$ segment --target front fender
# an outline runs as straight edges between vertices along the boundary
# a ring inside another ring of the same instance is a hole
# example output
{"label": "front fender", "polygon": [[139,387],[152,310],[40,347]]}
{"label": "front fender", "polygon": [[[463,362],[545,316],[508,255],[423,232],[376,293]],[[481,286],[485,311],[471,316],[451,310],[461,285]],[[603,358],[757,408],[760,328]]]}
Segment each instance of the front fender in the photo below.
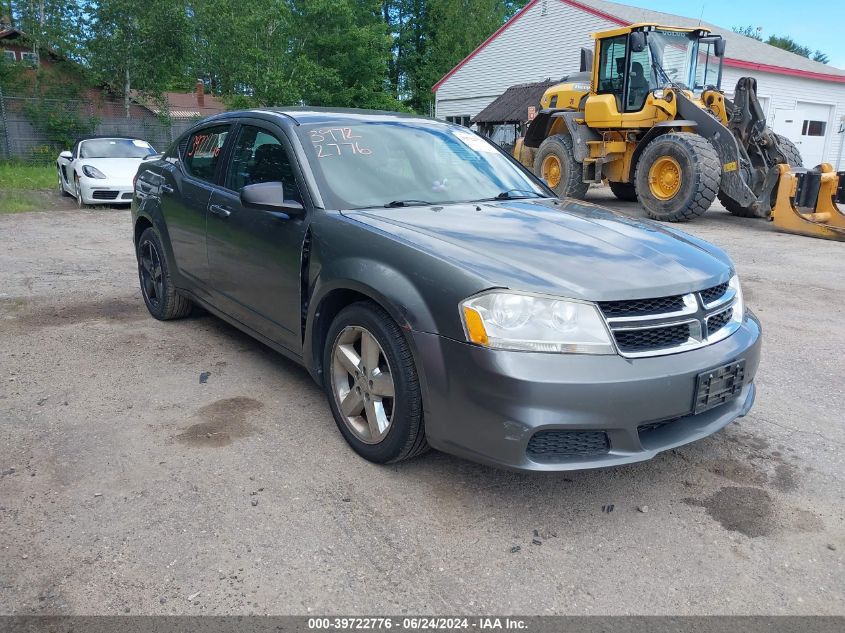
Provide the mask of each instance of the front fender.
{"label": "front fender", "polygon": [[[321,373],[323,337],[335,313],[333,297],[348,297],[352,293],[369,299],[381,306],[406,333],[413,331],[437,332],[437,324],[428,304],[412,281],[396,269],[374,259],[353,256],[331,261],[328,268],[321,268],[310,282],[311,290],[306,318],[303,346],[303,358],[313,377],[320,383]],[[407,340],[413,349],[413,339],[408,335]],[[345,270],[343,275],[332,274]]]}

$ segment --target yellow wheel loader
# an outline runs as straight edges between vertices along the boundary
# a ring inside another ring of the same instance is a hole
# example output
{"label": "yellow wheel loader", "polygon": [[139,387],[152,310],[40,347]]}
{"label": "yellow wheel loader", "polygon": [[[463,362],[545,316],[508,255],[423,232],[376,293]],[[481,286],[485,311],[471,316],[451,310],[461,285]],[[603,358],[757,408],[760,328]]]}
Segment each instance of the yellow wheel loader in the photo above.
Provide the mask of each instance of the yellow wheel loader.
{"label": "yellow wheel loader", "polygon": [[[733,99],[727,99],[721,88],[725,39],[702,28],[677,28],[644,23],[594,34],[595,48],[581,50],[581,72],[567,76],[543,93],[539,111],[514,149],[514,156],[546,181],[561,197],[583,198],[591,183],[607,182],[615,195],[622,200],[638,200],[651,218],[666,221],[686,221],[703,214],[717,197],[732,214],[748,217],[771,217],[774,203],[787,205],[773,214],[776,225],[788,215],[799,216],[809,234],[817,234],[817,224],[836,224],[843,216],[836,208],[819,213],[801,206],[814,197],[809,189],[818,189],[818,178],[803,169],[800,153],[791,141],[768,128],[756,94],[756,80],[745,76],[738,81]],[[791,198],[784,193],[782,184],[794,194]],[[798,181],[807,183],[802,191]],[[827,182],[838,177],[831,173]]]}

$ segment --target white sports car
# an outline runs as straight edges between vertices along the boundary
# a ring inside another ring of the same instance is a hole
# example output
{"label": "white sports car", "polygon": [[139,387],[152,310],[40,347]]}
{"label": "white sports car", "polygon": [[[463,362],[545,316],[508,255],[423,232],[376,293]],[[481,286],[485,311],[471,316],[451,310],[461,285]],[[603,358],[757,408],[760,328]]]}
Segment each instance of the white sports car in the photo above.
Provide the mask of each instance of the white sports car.
{"label": "white sports car", "polygon": [[57,168],[60,193],[75,197],[79,206],[94,204],[130,204],[134,190],[133,180],[139,166],[143,161],[158,155],[153,147],[146,141],[132,138],[114,137],[92,137],[77,141],[71,151],[61,151],[57,161]]}

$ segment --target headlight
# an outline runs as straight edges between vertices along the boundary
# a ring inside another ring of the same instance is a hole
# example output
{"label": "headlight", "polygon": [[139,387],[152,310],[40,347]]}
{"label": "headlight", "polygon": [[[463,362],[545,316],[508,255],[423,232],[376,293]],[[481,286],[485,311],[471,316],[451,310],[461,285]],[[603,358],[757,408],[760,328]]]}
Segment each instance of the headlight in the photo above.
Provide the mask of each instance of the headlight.
{"label": "headlight", "polygon": [[460,310],[466,336],[469,342],[492,348],[523,351],[594,354],[614,354],[615,350],[603,319],[593,303],[539,296],[506,291],[492,291],[467,299],[461,303]]}
{"label": "headlight", "polygon": [[734,274],[729,281],[729,287],[735,291],[735,297],[732,316],[732,321],[740,323],[744,320],[745,312],[744,300],[739,280],[738,275]]}
{"label": "headlight", "polygon": [[84,165],[82,168],[83,173],[88,177],[92,178],[101,179],[105,179],[106,177],[103,173],[96,168],[90,165]]}

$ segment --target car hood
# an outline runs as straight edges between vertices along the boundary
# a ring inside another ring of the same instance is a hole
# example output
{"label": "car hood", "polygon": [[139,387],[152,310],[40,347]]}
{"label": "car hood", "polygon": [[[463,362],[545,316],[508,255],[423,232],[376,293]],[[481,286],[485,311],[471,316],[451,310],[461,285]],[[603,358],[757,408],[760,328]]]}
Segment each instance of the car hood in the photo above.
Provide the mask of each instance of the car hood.
{"label": "car hood", "polygon": [[451,204],[440,206],[366,209],[343,211],[343,215],[405,241],[438,257],[450,260],[482,278],[489,287],[503,287],[591,300],[630,299],[680,294],[722,283],[730,277],[733,265],[722,250],[702,240],[655,222],[630,218],[588,203],[569,200],[514,201],[489,203]]}
{"label": "car hood", "polygon": [[81,159],[76,163],[80,172],[83,165],[91,165],[100,171],[107,177],[107,181],[111,181],[127,183],[131,185],[132,180],[143,160],[139,158],[87,158]]}

